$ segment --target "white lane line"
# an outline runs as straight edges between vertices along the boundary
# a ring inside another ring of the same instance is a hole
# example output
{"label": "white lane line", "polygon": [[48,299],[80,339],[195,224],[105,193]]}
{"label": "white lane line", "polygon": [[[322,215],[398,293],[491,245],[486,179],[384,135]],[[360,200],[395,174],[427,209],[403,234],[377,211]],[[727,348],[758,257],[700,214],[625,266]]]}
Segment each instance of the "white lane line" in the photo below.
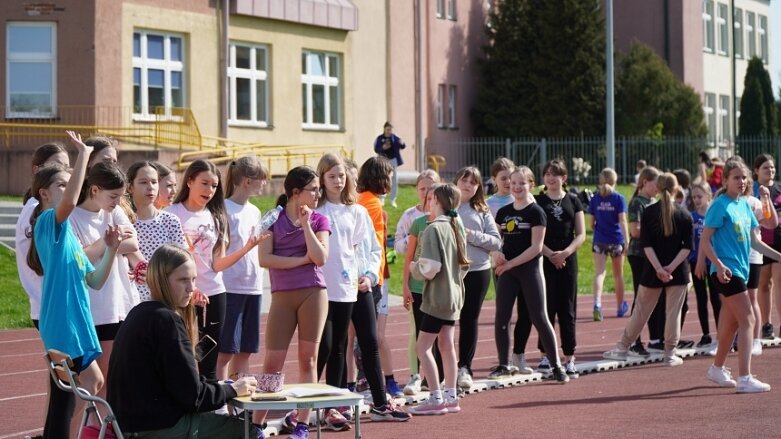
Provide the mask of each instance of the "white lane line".
{"label": "white lane line", "polygon": [[24,431],[13,433],[6,435],[0,436],[0,439],[5,439],[23,437],[24,435],[28,435],[32,433],[42,432],[44,428],[39,428],[35,429]]}
{"label": "white lane line", "polygon": [[0,398],[0,402],[10,401],[12,400],[23,399],[42,396],[46,396],[48,394],[46,393],[35,393],[37,394],[21,395],[5,398]]}

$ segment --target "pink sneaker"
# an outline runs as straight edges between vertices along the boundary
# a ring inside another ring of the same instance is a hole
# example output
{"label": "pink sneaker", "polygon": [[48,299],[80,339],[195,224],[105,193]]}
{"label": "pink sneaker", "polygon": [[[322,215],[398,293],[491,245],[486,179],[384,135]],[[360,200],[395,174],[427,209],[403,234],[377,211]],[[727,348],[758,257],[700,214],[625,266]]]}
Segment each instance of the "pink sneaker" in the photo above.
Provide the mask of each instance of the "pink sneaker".
{"label": "pink sneaker", "polygon": [[408,412],[414,415],[440,415],[447,414],[448,410],[445,405],[444,401],[430,397],[418,405],[410,408]]}
{"label": "pink sneaker", "polygon": [[459,400],[457,397],[451,399],[447,398],[444,403],[445,408],[447,409],[447,413],[457,413],[461,411],[461,409],[459,404]]}

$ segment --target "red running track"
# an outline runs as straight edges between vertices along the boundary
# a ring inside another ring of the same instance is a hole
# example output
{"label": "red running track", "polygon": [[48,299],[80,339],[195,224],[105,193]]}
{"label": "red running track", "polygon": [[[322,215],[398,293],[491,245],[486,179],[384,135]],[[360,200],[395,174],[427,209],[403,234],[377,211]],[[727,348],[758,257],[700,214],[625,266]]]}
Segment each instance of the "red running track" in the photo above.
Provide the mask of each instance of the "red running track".
{"label": "red running track", "polygon": [[[752,361],[753,373],[775,388],[770,392],[756,395],[737,395],[732,391],[715,387],[703,377],[711,361],[709,357],[689,357],[681,367],[667,368],[658,363],[586,375],[565,385],[543,382],[467,395],[461,402],[462,413],[431,417],[417,416],[408,423],[394,424],[363,422],[362,427],[364,438],[403,437],[423,434],[433,438],[607,437],[649,437],[657,435],[684,437],[781,437],[777,418],[781,400],[781,348],[770,348]],[[0,331],[0,439],[22,437],[26,434],[40,434],[44,416],[47,379],[42,354],[42,347],[35,329]],[[579,300],[577,361],[596,360],[617,341],[627,319],[611,318],[612,297],[606,297],[606,321],[594,323],[591,318],[591,298],[583,295]],[[393,307],[389,317],[387,333],[392,350],[395,376],[403,385],[409,374],[407,355],[408,316],[402,307]],[[482,378],[496,362],[493,328],[494,302],[485,302],[480,321],[480,338],[474,363],[475,378]],[[682,338],[698,341],[700,333],[692,294]],[[294,339],[285,371],[291,379],[297,375]],[[534,332],[527,348],[527,357],[534,365],[539,357]],[[352,432],[325,432],[326,437],[352,437]],[[262,356],[253,356],[252,370],[260,372]],[[736,357],[730,355],[727,365],[736,369]]]}

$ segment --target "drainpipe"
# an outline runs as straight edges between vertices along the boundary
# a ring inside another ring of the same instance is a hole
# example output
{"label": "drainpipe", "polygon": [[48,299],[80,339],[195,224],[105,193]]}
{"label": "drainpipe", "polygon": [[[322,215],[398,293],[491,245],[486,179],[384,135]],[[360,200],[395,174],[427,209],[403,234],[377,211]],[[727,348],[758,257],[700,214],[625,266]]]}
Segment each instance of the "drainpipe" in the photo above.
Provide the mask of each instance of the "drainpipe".
{"label": "drainpipe", "polygon": [[425,135],[424,134],[424,92],[425,88],[423,81],[424,76],[423,57],[423,30],[424,26],[423,22],[424,18],[424,0],[417,0],[416,17],[415,48],[416,60],[415,82],[416,104],[416,117],[417,149],[418,153],[417,164],[418,171],[423,171],[426,167]]}
{"label": "drainpipe", "polygon": [[229,97],[229,89],[227,73],[229,57],[229,45],[228,32],[230,13],[230,0],[222,0],[221,14],[222,22],[220,38],[220,71],[219,75],[220,81],[220,110],[219,133],[219,137],[227,138],[228,134],[228,119]]}

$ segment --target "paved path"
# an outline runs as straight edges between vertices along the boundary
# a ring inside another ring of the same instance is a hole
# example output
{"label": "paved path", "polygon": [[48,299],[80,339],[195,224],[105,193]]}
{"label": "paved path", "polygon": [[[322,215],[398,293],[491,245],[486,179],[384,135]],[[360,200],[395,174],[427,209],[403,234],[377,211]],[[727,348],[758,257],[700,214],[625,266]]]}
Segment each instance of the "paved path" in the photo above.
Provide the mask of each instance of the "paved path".
{"label": "paved path", "polygon": [[[656,363],[584,375],[564,386],[545,381],[471,394],[462,399],[462,413],[435,417],[415,417],[411,422],[402,424],[363,423],[364,438],[428,436],[434,438],[607,437],[698,436],[712,438],[781,437],[778,415],[781,404],[781,348],[766,348],[763,355],[753,359],[753,372],[774,387],[773,392],[757,395],[736,395],[733,391],[714,387],[703,377],[711,358],[700,356],[687,358],[683,366],[669,369]],[[0,439],[21,437],[25,434],[39,434],[45,407],[46,375],[42,358],[42,347],[35,330],[0,331],[0,412],[5,414],[0,422]],[[578,338],[578,363],[592,365],[615,343],[627,319],[608,318],[603,322],[592,322],[590,317],[591,297],[581,297],[579,301]],[[393,352],[394,373],[401,383],[409,374],[407,360],[408,318],[402,307],[392,307],[387,333]],[[474,364],[476,378],[484,377],[496,362],[493,328],[494,302],[486,302],[481,318],[480,339]],[[684,330],[684,338],[698,340],[699,330],[695,311],[690,311]],[[532,335],[526,354],[535,364],[538,358],[536,333]],[[296,376],[296,362],[292,355],[284,368],[290,379]],[[254,356],[251,366],[254,371],[260,371],[261,356]],[[328,433],[324,437],[352,437],[352,433]],[[732,354],[727,365],[736,369],[736,359]],[[294,340],[290,353],[296,349]],[[695,304],[693,295],[688,303]]]}

